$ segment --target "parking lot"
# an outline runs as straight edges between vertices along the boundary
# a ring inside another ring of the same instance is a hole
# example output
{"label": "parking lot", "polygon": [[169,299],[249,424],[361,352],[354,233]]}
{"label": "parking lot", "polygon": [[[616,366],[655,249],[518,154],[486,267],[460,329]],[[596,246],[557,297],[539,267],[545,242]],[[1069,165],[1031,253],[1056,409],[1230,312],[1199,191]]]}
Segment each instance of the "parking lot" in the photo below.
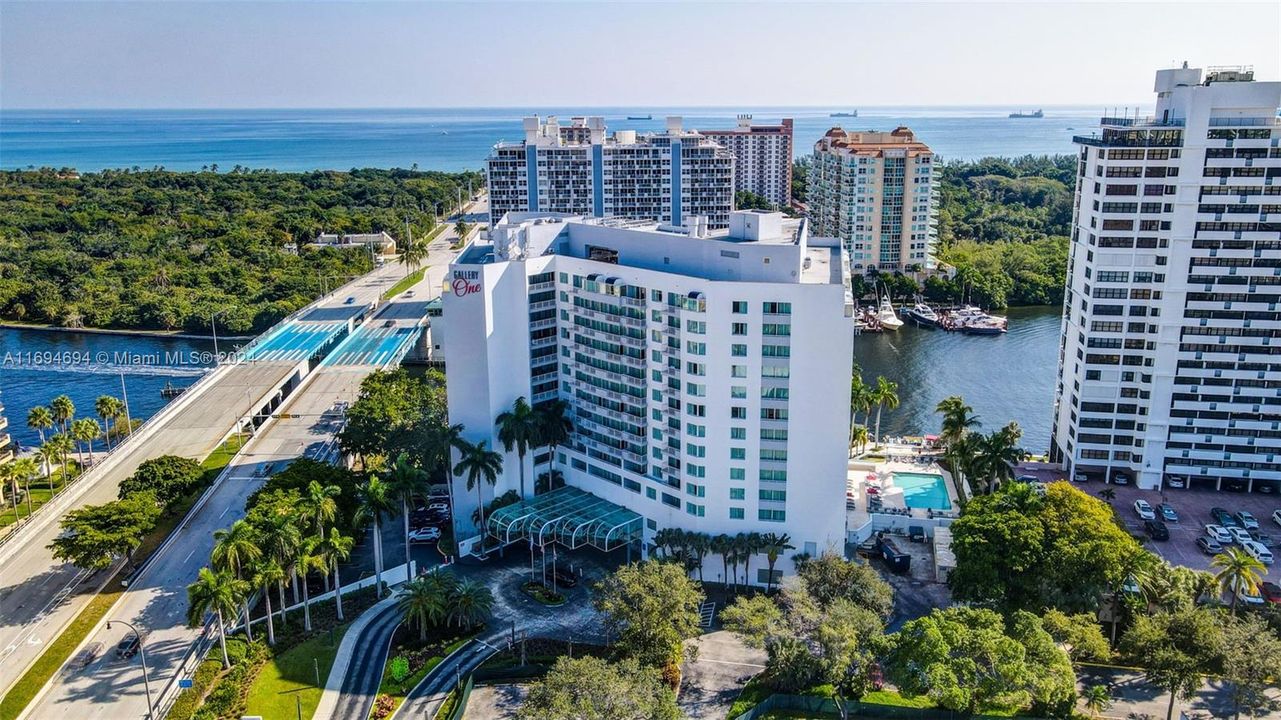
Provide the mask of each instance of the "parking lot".
{"label": "parking lot", "polygon": [[[1273,547],[1273,552],[1281,552],[1281,529],[1272,518],[1273,511],[1281,508],[1281,497],[1269,494],[1170,489],[1160,492],[1138,489],[1132,485],[1124,486],[1091,482],[1074,484],[1081,490],[1097,497],[1100,491],[1110,487],[1117,495],[1112,504],[1131,532],[1137,536],[1143,536],[1143,523],[1136,514],[1133,505],[1136,499],[1142,498],[1155,507],[1166,501],[1180,514],[1179,522],[1166,523],[1170,533],[1170,540],[1161,542],[1148,540],[1147,546],[1171,563],[1199,570],[1210,570],[1211,556],[1204,553],[1195,545],[1195,540],[1205,533],[1205,525],[1215,522],[1210,513],[1212,507],[1221,507],[1233,513],[1243,510],[1252,513],[1259,523],[1261,532],[1278,541],[1278,547]],[[1267,579],[1277,581],[1281,573],[1268,566]]]}

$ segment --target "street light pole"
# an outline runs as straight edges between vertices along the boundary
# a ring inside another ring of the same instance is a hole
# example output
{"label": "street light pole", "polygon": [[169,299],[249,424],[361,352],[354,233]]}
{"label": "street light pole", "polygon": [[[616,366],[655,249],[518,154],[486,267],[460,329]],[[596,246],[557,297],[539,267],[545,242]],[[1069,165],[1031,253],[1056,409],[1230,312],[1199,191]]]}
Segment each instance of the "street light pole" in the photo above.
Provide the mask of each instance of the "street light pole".
{"label": "street light pole", "polygon": [[216,311],[210,316],[215,358],[215,363],[216,365],[220,364],[220,356],[218,350],[218,346],[216,330],[216,319],[217,315],[225,313],[227,310]]}
{"label": "street light pole", "polygon": [[143,674],[144,688],[146,694],[147,706],[147,712],[146,716],[149,720],[152,716],[153,705],[150,691],[145,652],[145,643],[142,635],[132,623],[118,621],[108,621],[106,626],[109,631],[113,622],[124,625],[130,629],[138,639],[139,643],[139,653],[141,660]]}

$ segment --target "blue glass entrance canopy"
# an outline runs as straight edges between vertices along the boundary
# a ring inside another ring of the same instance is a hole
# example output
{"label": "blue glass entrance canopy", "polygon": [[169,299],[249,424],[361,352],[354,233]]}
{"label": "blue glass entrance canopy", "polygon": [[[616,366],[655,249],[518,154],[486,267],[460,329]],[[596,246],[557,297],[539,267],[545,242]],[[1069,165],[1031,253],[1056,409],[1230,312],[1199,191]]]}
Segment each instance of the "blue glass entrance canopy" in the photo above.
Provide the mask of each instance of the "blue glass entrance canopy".
{"label": "blue glass entrance canopy", "polygon": [[565,486],[496,510],[486,520],[487,533],[504,545],[524,540],[540,547],[553,543],[572,549],[589,546],[607,553],[642,538],[643,528],[642,517],[635,512],[573,486]]}

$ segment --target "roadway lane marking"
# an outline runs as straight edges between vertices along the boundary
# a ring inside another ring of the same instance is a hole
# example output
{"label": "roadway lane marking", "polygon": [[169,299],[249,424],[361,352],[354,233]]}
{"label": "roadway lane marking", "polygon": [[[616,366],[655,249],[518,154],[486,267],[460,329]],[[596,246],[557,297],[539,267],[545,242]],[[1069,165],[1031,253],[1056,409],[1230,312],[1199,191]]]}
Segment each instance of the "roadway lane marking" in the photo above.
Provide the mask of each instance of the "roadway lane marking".
{"label": "roadway lane marking", "polygon": [[193,550],[187,554],[183,561],[184,563],[188,560],[194,555],[195,550],[193,547]]}

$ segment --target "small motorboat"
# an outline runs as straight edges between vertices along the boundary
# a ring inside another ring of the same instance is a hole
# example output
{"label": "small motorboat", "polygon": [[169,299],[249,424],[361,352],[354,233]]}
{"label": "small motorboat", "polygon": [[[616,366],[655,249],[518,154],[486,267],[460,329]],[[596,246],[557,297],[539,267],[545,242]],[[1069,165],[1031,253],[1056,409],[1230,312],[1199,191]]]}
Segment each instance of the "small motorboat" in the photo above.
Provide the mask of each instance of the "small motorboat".
{"label": "small motorboat", "polygon": [[904,311],[907,316],[915,322],[918,326],[927,327],[936,327],[939,322],[939,317],[936,311],[924,302],[918,301],[909,309]]}

